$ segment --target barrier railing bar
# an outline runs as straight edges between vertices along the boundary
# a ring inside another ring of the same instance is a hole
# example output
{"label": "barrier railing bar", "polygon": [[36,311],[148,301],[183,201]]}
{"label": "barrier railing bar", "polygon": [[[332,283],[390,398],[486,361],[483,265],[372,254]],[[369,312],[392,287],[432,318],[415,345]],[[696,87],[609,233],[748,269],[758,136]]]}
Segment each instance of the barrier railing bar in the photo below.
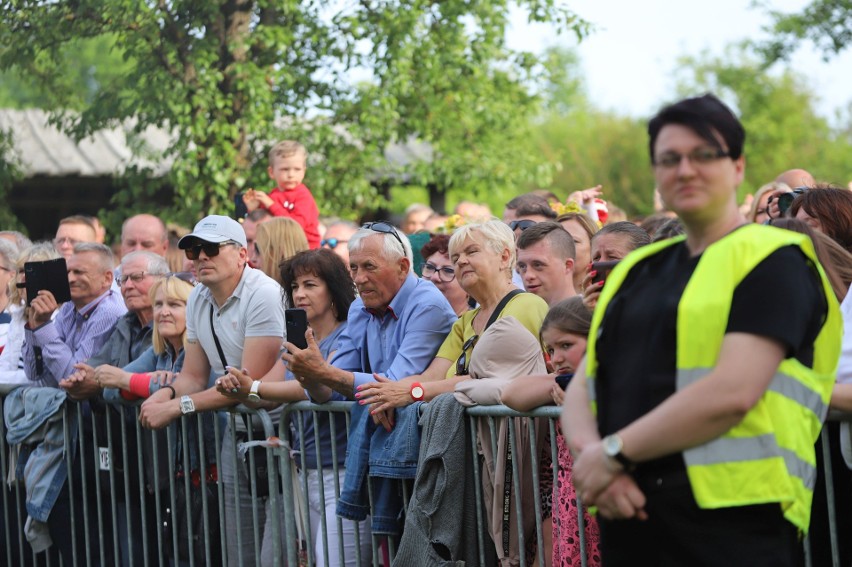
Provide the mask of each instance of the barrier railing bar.
{"label": "barrier railing bar", "polygon": [[[539,469],[539,455],[536,441],[537,425],[536,418],[519,418],[514,419],[526,421],[528,426],[528,433],[530,445],[531,465],[532,481],[536,496],[534,499],[534,507],[535,517],[542,520],[536,522],[536,555],[539,559],[539,567],[545,567],[545,559],[543,533],[543,526],[544,516],[542,512],[541,487]],[[552,499],[553,486],[550,486],[551,497]],[[553,501],[551,501],[551,515],[553,510]],[[556,482],[555,475],[552,482]]]}

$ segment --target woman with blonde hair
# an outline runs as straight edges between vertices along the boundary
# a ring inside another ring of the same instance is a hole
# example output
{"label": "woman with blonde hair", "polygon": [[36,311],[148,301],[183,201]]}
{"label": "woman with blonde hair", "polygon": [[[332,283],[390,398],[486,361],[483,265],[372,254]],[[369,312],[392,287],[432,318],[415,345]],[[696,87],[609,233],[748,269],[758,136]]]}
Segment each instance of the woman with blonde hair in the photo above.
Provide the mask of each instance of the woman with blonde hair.
{"label": "woman with blonde hair", "polygon": [[[59,254],[51,242],[38,242],[21,252],[14,261],[14,277],[9,281],[8,288],[9,299],[8,308],[12,319],[10,323],[5,345],[0,356],[0,391],[7,391],[11,388],[22,385],[39,385],[28,380],[25,373],[21,356],[24,337],[24,326],[27,320],[29,308],[25,306],[26,300],[26,293],[24,271],[24,264],[28,262],[44,261],[59,258]],[[12,273],[11,267],[5,266],[1,270]]]}
{"label": "woman with blonde hair", "polygon": [[249,251],[252,265],[262,271],[282,285],[280,270],[280,264],[297,253],[310,249],[303,229],[296,221],[285,217],[279,217],[258,225],[254,249]]}
{"label": "woman with blonde hair", "polygon": [[751,205],[747,214],[747,221],[754,223],[761,224],[770,219],[768,212],[768,203],[771,196],[785,192],[790,192],[791,188],[783,182],[774,181],[761,186],[755,193]]}

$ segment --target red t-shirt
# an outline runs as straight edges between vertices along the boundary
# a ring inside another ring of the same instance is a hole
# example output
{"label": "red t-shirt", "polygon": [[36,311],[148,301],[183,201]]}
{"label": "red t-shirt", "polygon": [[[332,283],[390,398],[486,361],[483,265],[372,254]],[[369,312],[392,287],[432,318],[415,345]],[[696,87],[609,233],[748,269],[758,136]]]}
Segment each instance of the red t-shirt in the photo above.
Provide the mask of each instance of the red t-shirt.
{"label": "red t-shirt", "polygon": [[292,190],[284,191],[276,187],[269,193],[269,197],[275,202],[267,208],[272,215],[282,217],[288,217],[298,222],[304,231],[310,248],[315,249],[320,247],[319,220],[319,214],[318,207],[310,191],[303,183]]}

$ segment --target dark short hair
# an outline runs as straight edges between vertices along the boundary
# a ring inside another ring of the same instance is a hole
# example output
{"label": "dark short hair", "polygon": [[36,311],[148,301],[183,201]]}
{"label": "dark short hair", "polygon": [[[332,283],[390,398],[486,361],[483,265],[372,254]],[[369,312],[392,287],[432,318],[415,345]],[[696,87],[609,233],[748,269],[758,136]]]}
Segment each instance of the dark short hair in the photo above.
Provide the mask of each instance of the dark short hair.
{"label": "dark short hair", "polygon": [[795,217],[799,210],[803,209],[810,216],[819,220],[823,232],[848,251],[852,253],[852,191],[829,185],[817,185],[799,194],[792,202],[789,211],[790,217]]}
{"label": "dark short hair", "polygon": [[450,236],[445,234],[436,234],[431,236],[430,240],[423,245],[420,251],[421,256],[424,260],[436,253],[448,254],[448,248]]}
{"label": "dark short hair", "polygon": [[521,232],[516,245],[519,250],[525,249],[543,240],[547,239],[550,244],[552,250],[557,253],[563,258],[567,258],[576,259],[576,253],[575,244],[573,238],[558,222],[548,221],[535,224]]}
{"label": "dark short hair", "polygon": [[665,107],[649,121],[648,127],[649,141],[649,152],[652,164],[654,161],[654,149],[656,140],[663,127],[669,124],[677,124],[687,127],[713,147],[720,150],[724,149],[716,136],[717,132],[727,147],[727,152],[732,159],[736,160],[742,155],[746,134],[742,125],[730,108],[713,95],[709,93],[699,97],[684,99]]}
{"label": "dark short hair", "polygon": [[651,243],[651,237],[645,230],[628,221],[622,221],[603,226],[592,238],[592,242],[600,237],[609,234],[616,234],[624,236],[628,238],[631,251]]}
{"label": "dark short hair", "polygon": [[294,305],[292,286],[298,277],[307,274],[311,274],[323,280],[328,288],[338,321],[343,321],[347,319],[349,308],[355,297],[355,286],[347,266],[339,256],[330,249],[316,249],[299,252],[281,264],[280,273],[283,284],[283,290],[289,305]]}
{"label": "dark short hair", "polygon": [[273,216],[271,212],[266,209],[261,208],[257,208],[247,214],[246,218],[254,222],[257,222],[262,220]]}
{"label": "dark short hair", "polygon": [[506,208],[515,211],[516,216],[541,215],[549,219],[555,219],[557,216],[556,212],[551,208],[547,200],[542,196],[531,193],[527,193],[519,196],[512,199],[506,204]]}

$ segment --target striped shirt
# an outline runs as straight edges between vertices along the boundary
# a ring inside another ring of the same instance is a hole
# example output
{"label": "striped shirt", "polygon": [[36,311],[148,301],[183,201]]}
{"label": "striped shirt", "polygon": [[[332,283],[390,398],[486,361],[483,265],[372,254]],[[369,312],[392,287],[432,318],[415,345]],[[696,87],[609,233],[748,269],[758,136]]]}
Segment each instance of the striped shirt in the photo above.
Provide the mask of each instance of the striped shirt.
{"label": "striped shirt", "polygon": [[85,361],[98,351],[109,337],[111,331],[119,317],[127,311],[122,297],[111,289],[77,311],[73,302],[66,302],[60,307],[54,320],[33,330],[26,328],[23,355],[27,377],[32,381],[40,381],[49,386],[57,386],[59,381],[67,377],[74,372],[73,364]]}

